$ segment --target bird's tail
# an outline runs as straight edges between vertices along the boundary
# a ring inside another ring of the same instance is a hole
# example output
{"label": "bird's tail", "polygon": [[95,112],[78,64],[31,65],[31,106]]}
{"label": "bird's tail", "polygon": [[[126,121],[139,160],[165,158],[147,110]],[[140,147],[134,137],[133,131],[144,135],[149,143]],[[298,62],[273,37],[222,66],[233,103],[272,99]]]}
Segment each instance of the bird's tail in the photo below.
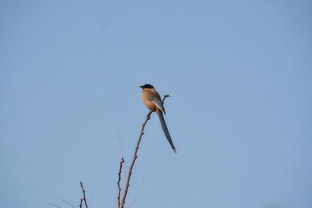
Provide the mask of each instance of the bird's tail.
{"label": "bird's tail", "polygon": [[175,153],[176,153],[176,150],[171,138],[170,133],[169,135],[169,131],[168,129],[164,118],[163,113],[162,111],[157,111],[157,113],[159,116],[160,121],[161,125],[162,128],[167,139],[167,140]]}

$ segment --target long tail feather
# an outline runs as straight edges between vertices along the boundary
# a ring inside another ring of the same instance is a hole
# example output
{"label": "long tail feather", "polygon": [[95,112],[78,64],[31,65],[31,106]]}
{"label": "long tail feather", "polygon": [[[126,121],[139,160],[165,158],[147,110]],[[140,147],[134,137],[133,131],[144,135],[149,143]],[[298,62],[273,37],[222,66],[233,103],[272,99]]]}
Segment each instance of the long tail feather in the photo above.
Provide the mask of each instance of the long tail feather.
{"label": "long tail feather", "polygon": [[157,111],[157,113],[158,113],[161,124],[161,126],[167,139],[167,140],[175,153],[176,153],[176,150],[171,138],[170,133],[169,135],[169,131],[166,124],[165,120],[163,116],[163,112],[161,111]]}

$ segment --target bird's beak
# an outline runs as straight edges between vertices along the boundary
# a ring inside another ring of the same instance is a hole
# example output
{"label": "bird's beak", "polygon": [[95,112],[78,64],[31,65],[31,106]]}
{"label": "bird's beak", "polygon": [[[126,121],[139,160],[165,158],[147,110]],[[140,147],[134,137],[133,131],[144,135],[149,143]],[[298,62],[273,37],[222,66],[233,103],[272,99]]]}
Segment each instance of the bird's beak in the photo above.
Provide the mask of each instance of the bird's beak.
{"label": "bird's beak", "polygon": [[143,89],[143,86],[141,86],[139,87]]}

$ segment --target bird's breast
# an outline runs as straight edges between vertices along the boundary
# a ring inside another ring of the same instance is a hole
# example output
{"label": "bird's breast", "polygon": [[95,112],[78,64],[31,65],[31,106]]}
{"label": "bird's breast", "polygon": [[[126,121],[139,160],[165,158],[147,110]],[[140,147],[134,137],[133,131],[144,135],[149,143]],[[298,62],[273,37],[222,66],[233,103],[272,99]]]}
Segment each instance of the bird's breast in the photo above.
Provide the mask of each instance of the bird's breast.
{"label": "bird's breast", "polygon": [[147,108],[153,111],[156,111],[156,105],[150,101],[149,96],[148,94],[143,92],[142,95],[142,99]]}

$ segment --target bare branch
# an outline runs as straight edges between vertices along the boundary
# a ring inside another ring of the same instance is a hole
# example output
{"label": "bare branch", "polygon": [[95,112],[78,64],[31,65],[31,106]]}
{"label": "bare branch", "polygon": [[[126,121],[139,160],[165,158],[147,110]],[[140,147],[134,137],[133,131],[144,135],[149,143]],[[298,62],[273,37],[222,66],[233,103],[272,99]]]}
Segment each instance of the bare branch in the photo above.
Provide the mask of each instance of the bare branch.
{"label": "bare branch", "polygon": [[125,202],[127,195],[130,183],[130,181],[134,165],[135,165],[136,160],[138,156],[137,157],[137,152],[138,152],[141,141],[144,134],[144,129],[147,122],[150,118],[150,116],[153,111],[150,111],[147,115],[145,120],[142,126],[139,138],[136,144],[135,149],[133,156],[133,158],[130,166],[129,169],[125,185],[125,189],[123,195],[120,206],[120,208],[124,208]]}
{"label": "bare branch", "polygon": [[118,179],[117,183],[118,189],[117,201],[118,207],[119,208],[121,203],[120,202],[121,187],[120,185],[121,177],[122,169],[124,161],[124,159],[122,156],[120,163],[118,175]]}
{"label": "bare branch", "polygon": [[87,199],[86,201],[86,196],[85,192],[86,192],[83,186],[83,185],[82,181],[80,181],[81,191],[82,189],[83,196],[80,200],[80,204],[79,207],[82,208],[83,201],[85,205],[85,208],[88,208]]}
{"label": "bare branch", "polygon": [[80,199],[80,203],[79,207],[82,208],[83,200],[83,198]]}
{"label": "bare branch", "polygon": [[[137,155],[140,145],[142,138],[144,134],[144,129],[148,121],[151,117],[151,115],[153,112],[154,111],[150,111],[147,115],[145,120],[142,126],[138,140],[136,144],[135,149],[133,155],[132,161],[130,166],[129,169],[126,181],[123,195],[119,208],[124,208],[126,202],[126,198],[128,193],[128,190],[130,185],[130,181],[134,165],[135,165],[136,160],[138,156]],[[164,100],[170,95],[165,95],[162,101],[164,104]]]}

